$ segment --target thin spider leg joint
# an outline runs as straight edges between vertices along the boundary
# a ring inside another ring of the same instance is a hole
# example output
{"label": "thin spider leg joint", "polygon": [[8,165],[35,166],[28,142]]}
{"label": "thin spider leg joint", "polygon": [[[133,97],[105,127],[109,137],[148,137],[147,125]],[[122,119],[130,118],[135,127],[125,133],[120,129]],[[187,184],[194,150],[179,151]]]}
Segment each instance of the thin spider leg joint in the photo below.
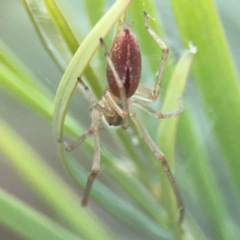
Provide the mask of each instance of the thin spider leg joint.
{"label": "thin spider leg joint", "polygon": [[183,103],[183,95],[184,94],[180,95],[178,99],[179,109],[181,109],[182,112],[184,108]]}
{"label": "thin spider leg joint", "polygon": [[148,23],[148,14],[144,11],[145,28],[150,34],[159,45],[161,48],[163,53],[168,53],[169,50],[167,46],[158,36],[151,28]]}
{"label": "thin spider leg joint", "polygon": [[150,28],[148,24],[148,13],[144,11],[143,10],[144,16],[144,25],[145,29],[149,29]]}
{"label": "thin spider leg joint", "polygon": [[92,107],[99,111],[100,112],[108,116],[112,116],[112,118],[115,114],[114,112],[108,109],[103,107],[97,102],[96,101],[90,91],[89,88],[79,76],[78,79],[77,77],[79,83],[83,88],[87,94],[90,101],[91,101]]}
{"label": "thin spider leg joint", "polygon": [[144,10],[144,18],[145,28],[152,37],[160,47],[162,51],[162,58],[161,58],[159,70],[156,83],[155,84],[152,94],[152,100],[155,101],[158,96],[160,91],[161,85],[163,78],[163,76],[166,66],[168,55],[169,50],[167,46],[150,27],[148,23],[148,15]]}
{"label": "thin spider leg joint", "polygon": [[88,201],[89,196],[91,191],[92,185],[99,171],[100,165],[100,141],[98,132],[95,132],[94,135],[94,140],[95,146],[94,153],[94,157],[91,174],[89,175],[88,179],[84,192],[82,203],[83,206],[86,206]]}
{"label": "thin spider leg joint", "polygon": [[178,99],[178,109],[177,109],[174,111],[166,113],[156,112],[156,117],[158,118],[162,118],[164,119],[173,117],[177,116],[183,112],[183,103],[182,94]]}
{"label": "thin spider leg joint", "polygon": [[100,170],[92,170],[92,171],[89,176],[87,182],[83,195],[83,200],[82,198],[81,205],[83,206],[87,206],[88,201],[90,194],[92,186],[93,183],[99,171]]}
{"label": "thin spider leg joint", "polygon": [[164,113],[156,111],[150,107],[137,100],[134,99],[132,102],[132,104],[138,107],[149,114],[154,116],[155,117],[159,119],[164,119],[174,117],[180,114],[183,110],[182,96],[178,100],[179,106],[177,107],[179,108],[174,111],[166,113]]}
{"label": "thin spider leg joint", "polygon": [[105,56],[109,56],[109,54],[107,50],[107,48],[103,39],[104,38],[100,38],[99,41],[100,41],[100,45],[101,45],[104,51],[104,54]]}
{"label": "thin spider leg joint", "polygon": [[123,122],[122,127],[122,129],[127,129],[129,125],[128,119],[127,119]]}
{"label": "thin spider leg joint", "polygon": [[151,150],[159,161],[160,161],[166,174],[169,181],[173,190],[173,192],[175,196],[179,213],[178,223],[181,224],[182,221],[184,216],[184,207],[182,199],[177,185],[170,168],[166,159],[164,156],[164,155],[153,141],[147,131],[142,122],[137,118],[135,113],[132,113],[131,116],[133,120],[137,126],[141,133],[146,143]]}
{"label": "thin spider leg joint", "polygon": [[63,141],[65,149],[69,152],[76,148],[77,147],[95,132],[98,131],[98,128],[94,126],[93,126],[88,130],[75,141],[76,142],[68,143],[67,141]]}
{"label": "thin spider leg joint", "polygon": [[101,118],[100,120],[101,113],[95,109],[92,109],[91,114],[92,123],[90,128],[78,138],[75,142],[69,143],[65,141],[64,143],[66,151],[71,151],[81,144],[83,142],[89,137],[97,133],[99,128],[99,123],[101,126]]}

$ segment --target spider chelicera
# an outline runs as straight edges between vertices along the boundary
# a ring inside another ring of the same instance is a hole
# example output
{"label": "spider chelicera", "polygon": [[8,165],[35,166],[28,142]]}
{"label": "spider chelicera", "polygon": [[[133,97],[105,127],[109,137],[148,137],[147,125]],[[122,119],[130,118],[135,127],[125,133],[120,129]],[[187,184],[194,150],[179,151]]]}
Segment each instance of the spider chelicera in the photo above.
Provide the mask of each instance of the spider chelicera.
{"label": "spider chelicera", "polygon": [[179,100],[179,106],[177,110],[169,113],[164,113],[158,112],[146,105],[140,100],[154,102],[158,97],[160,89],[168,55],[168,49],[165,44],[148,25],[148,14],[144,11],[144,18],[145,28],[162,50],[162,56],[156,82],[153,87],[139,84],[141,73],[141,53],[136,38],[131,32],[131,26],[127,27],[123,25],[121,30],[114,40],[110,53],[109,54],[102,38],[100,38],[100,44],[102,47],[108,64],[106,72],[109,87],[98,103],[94,98],[86,84],[78,77],[78,81],[84,89],[92,105],[91,117],[92,121],[91,126],[87,131],[74,142],[69,144],[65,142],[65,147],[67,151],[71,151],[83,142],[87,138],[93,135],[95,145],[94,154],[94,158],[91,172],[88,178],[82,202],[83,206],[87,204],[92,184],[99,171],[100,165],[100,145],[99,130],[103,128],[102,118],[104,117],[109,125],[116,126],[121,125],[125,130],[128,126],[128,117],[132,119],[138,128],[146,143],[159,161],[160,161],[165,171],[174,193],[176,200],[179,213],[179,217],[178,221],[180,225],[184,215],[184,206],[176,183],[166,159],[164,155],[151,138],[144,125],[132,110],[132,106],[136,106],[157,118],[168,118],[173,117],[181,113],[183,109],[181,97]]}

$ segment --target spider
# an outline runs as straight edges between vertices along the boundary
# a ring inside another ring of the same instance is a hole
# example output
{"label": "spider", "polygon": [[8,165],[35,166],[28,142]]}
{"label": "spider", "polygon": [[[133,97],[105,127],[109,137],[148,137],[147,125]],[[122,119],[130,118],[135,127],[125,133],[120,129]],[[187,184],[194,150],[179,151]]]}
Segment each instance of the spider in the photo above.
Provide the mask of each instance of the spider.
{"label": "spider", "polygon": [[65,147],[67,151],[71,151],[83,142],[87,138],[93,135],[95,147],[92,169],[87,181],[81,205],[86,206],[90,193],[93,182],[99,172],[100,164],[100,145],[99,130],[103,128],[102,118],[104,117],[108,124],[112,126],[122,126],[125,130],[128,126],[128,118],[131,118],[138,128],[142,135],[146,143],[156,157],[161,163],[165,171],[175,196],[179,213],[178,221],[180,225],[184,215],[184,206],[176,183],[166,159],[164,155],[151,138],[144,125],[132,110],[132,106],[136,106],[157,118],[168,118],[176,116],[181,113],[183,109],[181,96],[179,99],[179,106],[177,110],[169,113],[164,113],[158,112],[143,103],[142,101],[154,102],[157,98],[159,94],[168,55],[168,49],[165,44],[150,27],[148,23],[148,14],[144,11],[144,22],[145,28],[162,50],[162,56],[156,82],[153,87],[139,85],[141,73],[141,53],[136,38],[131,31],[131,26],[127,27],[121,23],[121,30],[115,38],[110,53],[108,52],[105,44],[102,38],[100,38],[100,44],[103,48],[107,63],[106,73],[109,87],[105,92],[101,99],[97,102],[94,98],[88,87],[79,76],[78,81],[85,91],[92,105],[91,117],[92,121],[91,126],[88,130],[73,143],[65,143]]}

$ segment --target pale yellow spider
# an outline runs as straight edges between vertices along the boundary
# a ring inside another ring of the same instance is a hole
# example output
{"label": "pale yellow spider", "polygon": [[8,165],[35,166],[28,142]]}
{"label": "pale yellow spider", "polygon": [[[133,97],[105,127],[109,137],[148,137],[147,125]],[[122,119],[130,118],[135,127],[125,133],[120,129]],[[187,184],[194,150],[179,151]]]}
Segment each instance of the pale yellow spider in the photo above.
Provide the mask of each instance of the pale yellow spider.
{"label": "pale yellow spider", "polygon": [[81,78],[77,78],[79,82],[85,90],[92,105],[91,117],[92,121],[91,127],[73,143],[64,142],[67,151],[71,151],[83,142],[87,138],[92,135],[94,136],[95,148],[92,170],[88,178],[82,202],[82,205],[86,205],[89,197],[92,184],[99,171],[100,165],[100,148],[99,129],[103,128],[102,118],[105,118],[109,125],[116,126],[122,125],[125,130],[128,126],[128,117],[132,118],[142,135],[146,143],[159,161],[160,161],[166,173],[175,195],[179,212],[179,225],[182,222],[184,214],[184,206],[178,188],[166,159],[164,155],[151,138],[143,124],[132,109],[133,105],[138,107],[157,118],[168,118],[173,117],[181,113],[183,109],[181,97],[179,100],[179,107],[176,111],[169,113],[164,113],[158,112],[146,105],[141,100],[151,102],[155,101],[158,97],[160,89],[168,55],[168,49],[165,44],[148,25],[148,15],[144,11],[144,17],[145,27],[148,32],[153,38],[163,51],[156,83],[153,87],[147,87],[139,84],[141,73],[141,53],[136,38],[131,32],[131,28],[124,26],[114,40],[110,53],[109,54],[102,38],[100,39],[100,43],[103,49],[108,64],[107,69],[107,78],[109,86],[101,100],[97,102]]}

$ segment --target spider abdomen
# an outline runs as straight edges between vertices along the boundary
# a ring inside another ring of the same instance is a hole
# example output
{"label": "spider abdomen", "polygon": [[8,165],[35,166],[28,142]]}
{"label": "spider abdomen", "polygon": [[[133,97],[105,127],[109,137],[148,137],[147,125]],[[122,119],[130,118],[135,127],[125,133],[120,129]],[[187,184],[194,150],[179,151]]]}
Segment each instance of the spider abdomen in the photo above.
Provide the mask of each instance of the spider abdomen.
{"label": "spider abdomen", "polygon": [[[126,94],[127,98],[131,97],[135,92],[139,84],[140,79],[141,75],[141,55],[140,51],[139,46],[135,37],[128,28],[125,27],[115,38],[111,49],[110,56],[112,61],[121,81],[122,81]],[[107,68],[107,77],[110,90],[116,97],[120,97],[119,88],[111,70],[109,66]]]}

